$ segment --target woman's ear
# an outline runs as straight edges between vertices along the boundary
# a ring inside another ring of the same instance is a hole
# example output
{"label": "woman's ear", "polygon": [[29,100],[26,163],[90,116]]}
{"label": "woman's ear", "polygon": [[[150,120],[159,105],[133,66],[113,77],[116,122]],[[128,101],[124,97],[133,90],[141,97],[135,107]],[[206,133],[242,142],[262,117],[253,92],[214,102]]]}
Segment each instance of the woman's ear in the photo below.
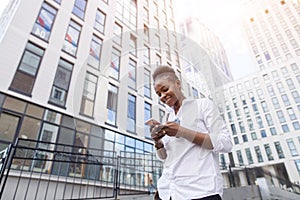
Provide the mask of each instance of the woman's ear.
{"label": "woman's ear", "polygon": [[176,85],[180,90],[181,88],[181,82],[178,78],[176,81]]}

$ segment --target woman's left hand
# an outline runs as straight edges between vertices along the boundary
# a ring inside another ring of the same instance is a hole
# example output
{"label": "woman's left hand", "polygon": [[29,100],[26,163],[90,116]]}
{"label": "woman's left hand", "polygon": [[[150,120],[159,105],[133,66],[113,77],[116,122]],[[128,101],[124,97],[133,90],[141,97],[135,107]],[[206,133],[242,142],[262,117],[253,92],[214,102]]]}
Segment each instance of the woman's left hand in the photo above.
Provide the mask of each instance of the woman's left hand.
{"label": "woman's left hand", "polygon": [[168,122],[164,125],[163,130],[164,130],[166,131],[166,135],[170,136],[174,136],[173,137],[178,135],[180,129],[180,125],[178,123],[174,122]]}

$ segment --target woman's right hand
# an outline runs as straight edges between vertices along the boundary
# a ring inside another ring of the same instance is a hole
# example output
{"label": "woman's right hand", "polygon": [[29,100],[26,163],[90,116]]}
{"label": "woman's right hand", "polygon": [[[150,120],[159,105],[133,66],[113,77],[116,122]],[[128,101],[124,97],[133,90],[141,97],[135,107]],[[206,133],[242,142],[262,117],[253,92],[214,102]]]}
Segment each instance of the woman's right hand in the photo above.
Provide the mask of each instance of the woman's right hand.
{"label": "woman's right hand", "polygon": [[164,128],[164,125],[156,125],[152,127],[151,128],[151,138],[155,141],[153,142],[157,142],[166,135],[166,131],[162,128]]}

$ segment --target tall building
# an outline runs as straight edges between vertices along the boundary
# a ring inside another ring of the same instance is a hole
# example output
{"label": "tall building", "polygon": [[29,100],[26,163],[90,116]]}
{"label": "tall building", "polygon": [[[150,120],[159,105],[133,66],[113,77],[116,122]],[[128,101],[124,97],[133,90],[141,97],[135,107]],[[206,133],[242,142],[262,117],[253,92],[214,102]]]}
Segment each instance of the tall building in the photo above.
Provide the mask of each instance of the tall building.
{"label": "tall building", "polygon": [[[192,82],[200,89],[200,97],[206,96],[215,99],[215,92],[216,88],[221,87],[226,83],[230,82],[233,79],[225,50],[222,44],[217,36],[201,22],[198,18],[194,17],[188,17],[178,22],[179,31],[181,34],[181,39],[180,52],[182,52],[182,56],[181,63],[183,69],[186,76]],[[194,93],[196,89],[192,88]]]}
{"label": "tall building", "polygon": [[189,17],[179,22],[179,32],[197,43],[206,53],[211,60],[211,61],[217,67],[214,71],[216,74],[216,70],[222,72],[216,75],[218,79],[222,79],[216,83],[216,87],[221,86],[221,85],[230,81],[233,79],[231,71],[225,50],[219,38],[207,27],[198,18],[194,17]]}
{"label": "tall building", "polygon": [[[39,159],[23,162],[18,159],[12,159],[11,169],[21,169],[29,172],[38,171],[42,174],[46,174],[97,180],[100,186],[105,183],[108,189],[114,183],[115,169],[109,161],[105,161],[88,176],[85,163],[56,165],[51,159],[55,159],[57,151],[63,151],[65,156],[61,157],[61,162],[71,162],[75,155],[95,157],[99,156],[110,156],[109,151],[121,156],[121,152],[134,152],[134,159],[139,154],[153,153],[153,148],[149,128],[144,126],[144,122],[151,117],[158,119],[162,122],[164,118],[164,108],[152,88],[151,73],[157,65],[164,64],[174,68],[183,81],[183,89],[187,96],[198,96],[199,89],[184,78],[181,67],[174,18],[172,0],[159,1],[155,0],[109,0],[88,1],[84,0],[11,0],[1,18],[0,47],[0,151],[5,150],[10,144],[14,144],[20,139],[33,142],[20,147],[34,148],[30,151],[16,150],[19,157],[31,155],[30,159]],[[155,183],[162,168],[153,168],[155,162],[151,160],[148,168],[137,168],[120,171],[119,178],[121,183],[134,188],[144,189],[148,187],[149,174],[152,174],[152,178]],[[192,87],[197,93],[190,93]],[[83,158],[77,156],[75,160]]]}
{"label": "tall building", "polygon": [[[244,22],[245,30],[253,55],[261,71],[227,84],[224,86],[226,99],[224,106],[219,105],[225,118],[228,123],[228,127],[232,132],[234,143],[234,148],[228,158],[226,155],[221,155],[221,163],[227,163],[240,169],[246,168],[260,168],[280,178],[285,181],[279,181],[280,184],[289,187],[288,182],[299,184],[300,178],[300,125],[299,121],[300,117],[300,48],[299,44],[300,30],[300,6],[291,1],[247,1],[245,9],[247,14]],[[246,183],[245,174],[237,173],[234,180],[242,185]],[[224,101],[220,98],[220,102]]]}

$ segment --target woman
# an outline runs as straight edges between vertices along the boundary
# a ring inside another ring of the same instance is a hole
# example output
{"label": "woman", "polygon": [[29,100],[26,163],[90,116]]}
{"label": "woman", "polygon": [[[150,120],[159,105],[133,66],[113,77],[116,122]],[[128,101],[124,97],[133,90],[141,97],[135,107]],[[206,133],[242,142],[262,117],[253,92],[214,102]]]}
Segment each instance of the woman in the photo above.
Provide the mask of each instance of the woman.
{"label": "woman", "polygon": [[158,181],[158,190],[160,199],[165,200],[189,200],[193,199],[214,200],[220,200],[223,192],[223,181],[219,166],[219,152],[229,153],[232,148],[232,140],[224,122],[220,116],[217,108],[213,105],[212,101],[206,98],[198,99],[189,99],[185,97],[181,90],[181,83],[172,68],[165,66],[161,66],[156,69],[152,75],[154,82],[154,88],[156,93],[167,108],[167,120],[166,124],[152,126],[151,135],[154,141],[158,156],[164,163],[164,167],[162,175]]}

